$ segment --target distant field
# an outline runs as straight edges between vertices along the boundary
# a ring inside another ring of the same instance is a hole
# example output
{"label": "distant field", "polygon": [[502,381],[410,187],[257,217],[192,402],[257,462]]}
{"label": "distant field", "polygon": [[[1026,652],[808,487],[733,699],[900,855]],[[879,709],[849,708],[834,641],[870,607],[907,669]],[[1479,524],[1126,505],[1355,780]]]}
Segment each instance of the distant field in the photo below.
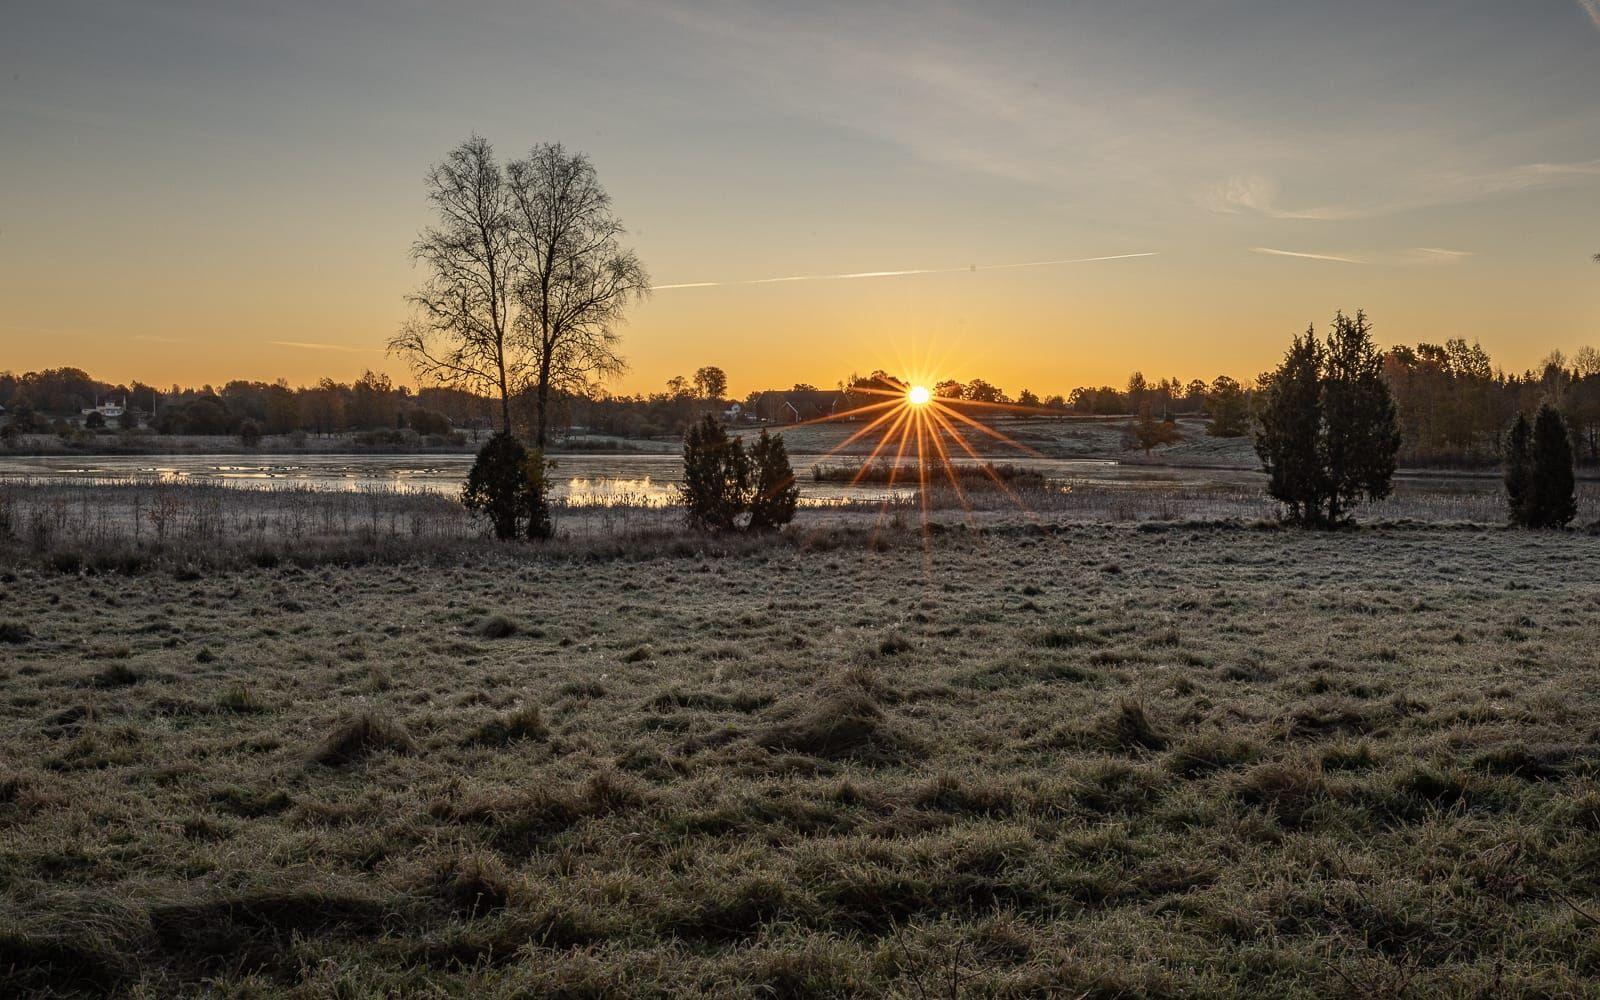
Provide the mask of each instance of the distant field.
{"label": "distant field", "polygon": [[[996,461],[1033,456],[1052,458],[1114,458],[1121,461],[1146,461],[1143,452],[1129,449],[1125,439],[1130,418],[1019,418],[1006,416],[988,421],[989,426],[1013,443],[1007,443],[966,424],[952,422],[955,429],[971,451]],[[1155,449],[1148,461],[1225,466],[1232,468],[1258,468],[1250,438],[1214,438],[1206,436],[1204,419],[1182,419],[1177,422],[1183,437],[1178,443]],[[861,456],[872,452],[880,438],[872,433],[839,450],[839,446],[862,427],[856,422],[831,422],[779,428],[791,453],[816,454],[837,451],[840,455]],[[947,441],[946,446],[954,457],[965,457],[967,453],[960,445]]]}
{"label": "distant field", "polygon": [[505,557],[478,547],[445,566],[290,567],[81,576],[11,565],[0,587],[0,995],[55,989],[139,994],[497,996],[1593,996],[1600,971],[1600,583],[1600,536],[1421,527],[1314,533],[1244,527],[1013,525],[939,531],[925,550],[913,531],[809,531],[702,555],[685,546],[635,558]]}
{"label": "distant field", "polygon": [[[345,434],[329,435],[265,436],[255,447],[245,447],[236,436],[197,436],[105,433],[69,447],[56,435],[28,435],[12,448],[0,448],[0,458],[7,454],[237,454],[446,453],[472,451],[482,442],[469,433],[460,445],[409,438],[397,442],[365,440],[362,435]],[[1054,458],[1109,457],[1144,460],[1142,453],[1128,450],[1124,439],[1129,418],[1016,418],[1008,416],[990,420],[992,426],[1021,447],[1013,447],[967,425],[956,425],[961,437],[975,453],[992,457],[1022,457],[1032,454]],[[1181,442],[1155,450],[1152,460],[1252,468],[1257,464],[1248,438],[1222,439],[1206,437],[1204,420],[1180,419]],[[864,426],[862,421],[840,421],[792,426],[777,425],[770,429],[784,435],[789,451],[796,454],[829,453]],[[636,439],[579,433],[562,443],[559,448],[607,453],[676,451],[678,443],[674,438]],[[838,452],[843,455],[864,456],[876,446],[879,437],[869,435]],[[958,458],[965,454],[953,441],[948,445]],[[755,434],[756,428],[735,428],[736,433]]]}

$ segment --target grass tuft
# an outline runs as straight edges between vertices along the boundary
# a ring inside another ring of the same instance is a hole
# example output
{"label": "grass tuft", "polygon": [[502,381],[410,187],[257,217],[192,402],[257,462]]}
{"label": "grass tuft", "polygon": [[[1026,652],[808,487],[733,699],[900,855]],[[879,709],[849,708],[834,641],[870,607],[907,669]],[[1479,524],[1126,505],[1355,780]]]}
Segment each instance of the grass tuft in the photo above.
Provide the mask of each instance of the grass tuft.
{"label": "grass tuft", "polygon": [[810,696],[791,703],[780,717],[758,736],[758,743],[770,749],[788,750],[824,759],[872,758],[901,759],[912,749],[910,741],[893,725],[881,706],[886,691],[873,675],[857,669],[838,672],[815,688]]}
{"label": "grass tuft", "polygon": [[380,712],[371,709],[341,718],[313,754],[312,761],[326,766],[337,767],[354,763],[375,752],[409,753],[415,749],[415,742],[403,727]]}
{"label": "grass tuft", "polygon": [[480,725],[473,734],[471,742],[484,746],[504,746],[519,741],[542,741],[548,737],[549,731],[538,705],[528,704],[519,707],[509,713],[489,720]]}
{"label": "grass tuft", "polygon": [[477,624],[475,630],[478,635],[487,639],[505,639],[519,634],[522,630],[520,625],[505,615],[495,614],[486,617]]}

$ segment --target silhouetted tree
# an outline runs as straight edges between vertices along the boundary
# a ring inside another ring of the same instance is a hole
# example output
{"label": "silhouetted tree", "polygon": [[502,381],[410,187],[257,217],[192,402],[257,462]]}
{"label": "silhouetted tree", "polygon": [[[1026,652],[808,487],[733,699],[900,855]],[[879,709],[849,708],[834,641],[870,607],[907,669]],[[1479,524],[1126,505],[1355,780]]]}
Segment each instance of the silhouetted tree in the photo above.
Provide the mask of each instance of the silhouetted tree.
{"label": "silhouetted tree", "polygon": [[1225,438],[1242,437],[1249,431],[1249,410],[1247,397],[1242,386],[1229,376],[1221,375],[1216,378],[1208,389],[1202,388],[1203,407],[1210,418],[1206,430],[1208,436]]}
{"label": "silhouetted tree", "polygon": [[1269,477],[1268,494],[1286,506],[1291,519],[1305,523],[1318,523],[1329,488],[1319,455],[1322,419],[1321,384],[1322,350],[1311,327],[1303,337],[1296,336],[1280,367],[1272,374],[1259,398],[1258,425],[1254,447]]}
{"label": "silhouetted tree", "polygon": [[1525,415],[1519,411],[1507,435],[1503,452],[1503,480],[1506,491],[1509,519],[1514,525],[1525,526],[1527,522],[1527,500],[1532,472],[1531,445],[1531,428]]}
{"label": "silhouetted tree", "polygon": [[712,400],[718,400],[724,397],[727,391],[727,377],[723,370],[715,366],[704,366],[696,371],[693,378],[693,383],[696,391],[701,397]]}
{"label": "silhouetted tree", "polygon": [[241,444],[246,447],[253,448],[259,444],[262,436],[261,427],[253,420],[248,419],[241,422],[238,433]]}
{"label": "silhouetted tree", "polygon": [[1523,499],[1523,517],[1521,523],[1531,528],[1553,528],[1566,526],[1576,515],[1575,489],[1572,448],[1567,427],[1559,411],[1548,402],[1540,407],[1534,421],[1530,446],[1529,476]]}
{"label": "silhouetted tree", "polygon": [[432,435],[439,436],[448,435],[452,429],[449,419],[442,414],[432,410],[419,407],[411,410],[407,415],[409,426],[420,435],[428,436]]}
{"label": "silhouetted tree", "polygon": [[1383,358],[1370,337],[1370,323],[1360,309],[1353,318],[1337,313],[1324,352],[1323,405],[1323,461],[1330,484],[1328,522],[1338,524],[1362,500],[1381,500],[1390,494],[1400,440],[1393,399],[1383,376]]}
{"label": "silhouetted tree", "polygon": [[510,398],[527,376],[531,358],[512,332],[513,295],[519,276],[511,197],[504,174],[488,141],[474,134],[429,170],[426,177],[427,197],[437,213],[437,224],[422,231],[412,249],[412,258],[428,269],[422,288],[408,299],[421,314],[390,341],[390,351],[408,356],[415,376],[442,386],[491,395],[499,401],[501,433],[509,435],[512,429]]}
{"label": "silhouetted tree", "polygon": [[753,468],[752,492],[749,502],[750,517],[749,530],[774,530],[793,520],[799,494],[794,473],[788,457],[782,435],[770,435],[764,428],[750,451],[750,461]]}
{"label": "silhouetted tree", "polygon": [[536,391],[535,442],[541,449],[546,442],[547,417],[552,390],[578,390],[596,376],[603,378],[625,370],[625,364],[616,351],[618,326],[628,303],[649,294],[649,278],[637,256],[619,242],[626,230],[612,212],[610,197],[600,185],[592,163],[584,154],[565,150],[560,144],[536,145],[526,158],[509,164],[508,175],[514,238],[520,268],[513,288],[522,310],[517,321],[517,340],[531,355]]}
{"label": "silhouetted tree", "polygon": [[1259,409],[1256,449],[1269,476],[1269,493],[1286,505],[1290,519],[1307,524],[1340,524],[1357,502],[1384,498],[1389,493],[1400,440],[1393,401],[1382,375],[1383,359],[1371,341],[1369,324],[1361,311],[1353,318],[1338,313],[1325,345],[1318,342],[1313,328],[1295,339],[1281,366],[1266,378]]}
{"label": "silhouetted tree", "polygon": [[1159,418],[1154,415],[1152,403],[1147,400],[1140,405],[1139,417],[1131,426],[1130,431],[1133,443],[1142,449],[1148,457],[1153,448],[1181,440],[1182,436],[1173,420]]}
{"label": "silhouetted tree", "polygon": [[738,439],[730,439],[722,425],[713,415],[707,414],[703,419],[689,427],[685,434],[683,450],[684,480],[679,492],[691,526],[708,531],[729,531],[738,528],[738,519],[745,511],[750,479],[750,463]]}

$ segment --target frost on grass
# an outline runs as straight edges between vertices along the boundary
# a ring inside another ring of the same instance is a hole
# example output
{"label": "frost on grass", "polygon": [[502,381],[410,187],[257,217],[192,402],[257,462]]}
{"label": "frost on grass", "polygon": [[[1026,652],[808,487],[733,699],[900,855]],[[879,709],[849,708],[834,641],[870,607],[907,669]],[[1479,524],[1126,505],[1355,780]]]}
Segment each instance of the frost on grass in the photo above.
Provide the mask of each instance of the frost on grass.
{"label": "frost on grass", "polygon": [[[1408,527],[1324,535],[1214,524],[1146,530],[1047,524],[921,535],[801,534],[720,549],[661,543],[574,559],[556,548],[493,561],[212,563],[186,580],[161,570],[108,577],[19,564],[3,610],[30,638],[0,645],[0,994],[221,995],[924,996],[953,981],[972,996],[1477,996],[1592,995],[1594,928],[1579,912],[1600,913],[1600,686],[1593,681],[1595,536]],[[497,614],[518,628],[502,640],[480,631]]]}

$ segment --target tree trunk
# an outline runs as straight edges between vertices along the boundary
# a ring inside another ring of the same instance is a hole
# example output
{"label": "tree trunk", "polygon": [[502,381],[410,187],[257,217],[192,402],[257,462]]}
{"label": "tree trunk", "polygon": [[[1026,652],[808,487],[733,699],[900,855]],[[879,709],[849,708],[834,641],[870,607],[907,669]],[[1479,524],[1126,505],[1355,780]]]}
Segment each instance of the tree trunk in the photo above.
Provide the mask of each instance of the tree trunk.
{"label": "tree trunk", "polygon": [[545,351],[546,360],[541,362],[536,401],[536,447],[542,451],[546,445],[547,406],[549,393],[549,350]]}

